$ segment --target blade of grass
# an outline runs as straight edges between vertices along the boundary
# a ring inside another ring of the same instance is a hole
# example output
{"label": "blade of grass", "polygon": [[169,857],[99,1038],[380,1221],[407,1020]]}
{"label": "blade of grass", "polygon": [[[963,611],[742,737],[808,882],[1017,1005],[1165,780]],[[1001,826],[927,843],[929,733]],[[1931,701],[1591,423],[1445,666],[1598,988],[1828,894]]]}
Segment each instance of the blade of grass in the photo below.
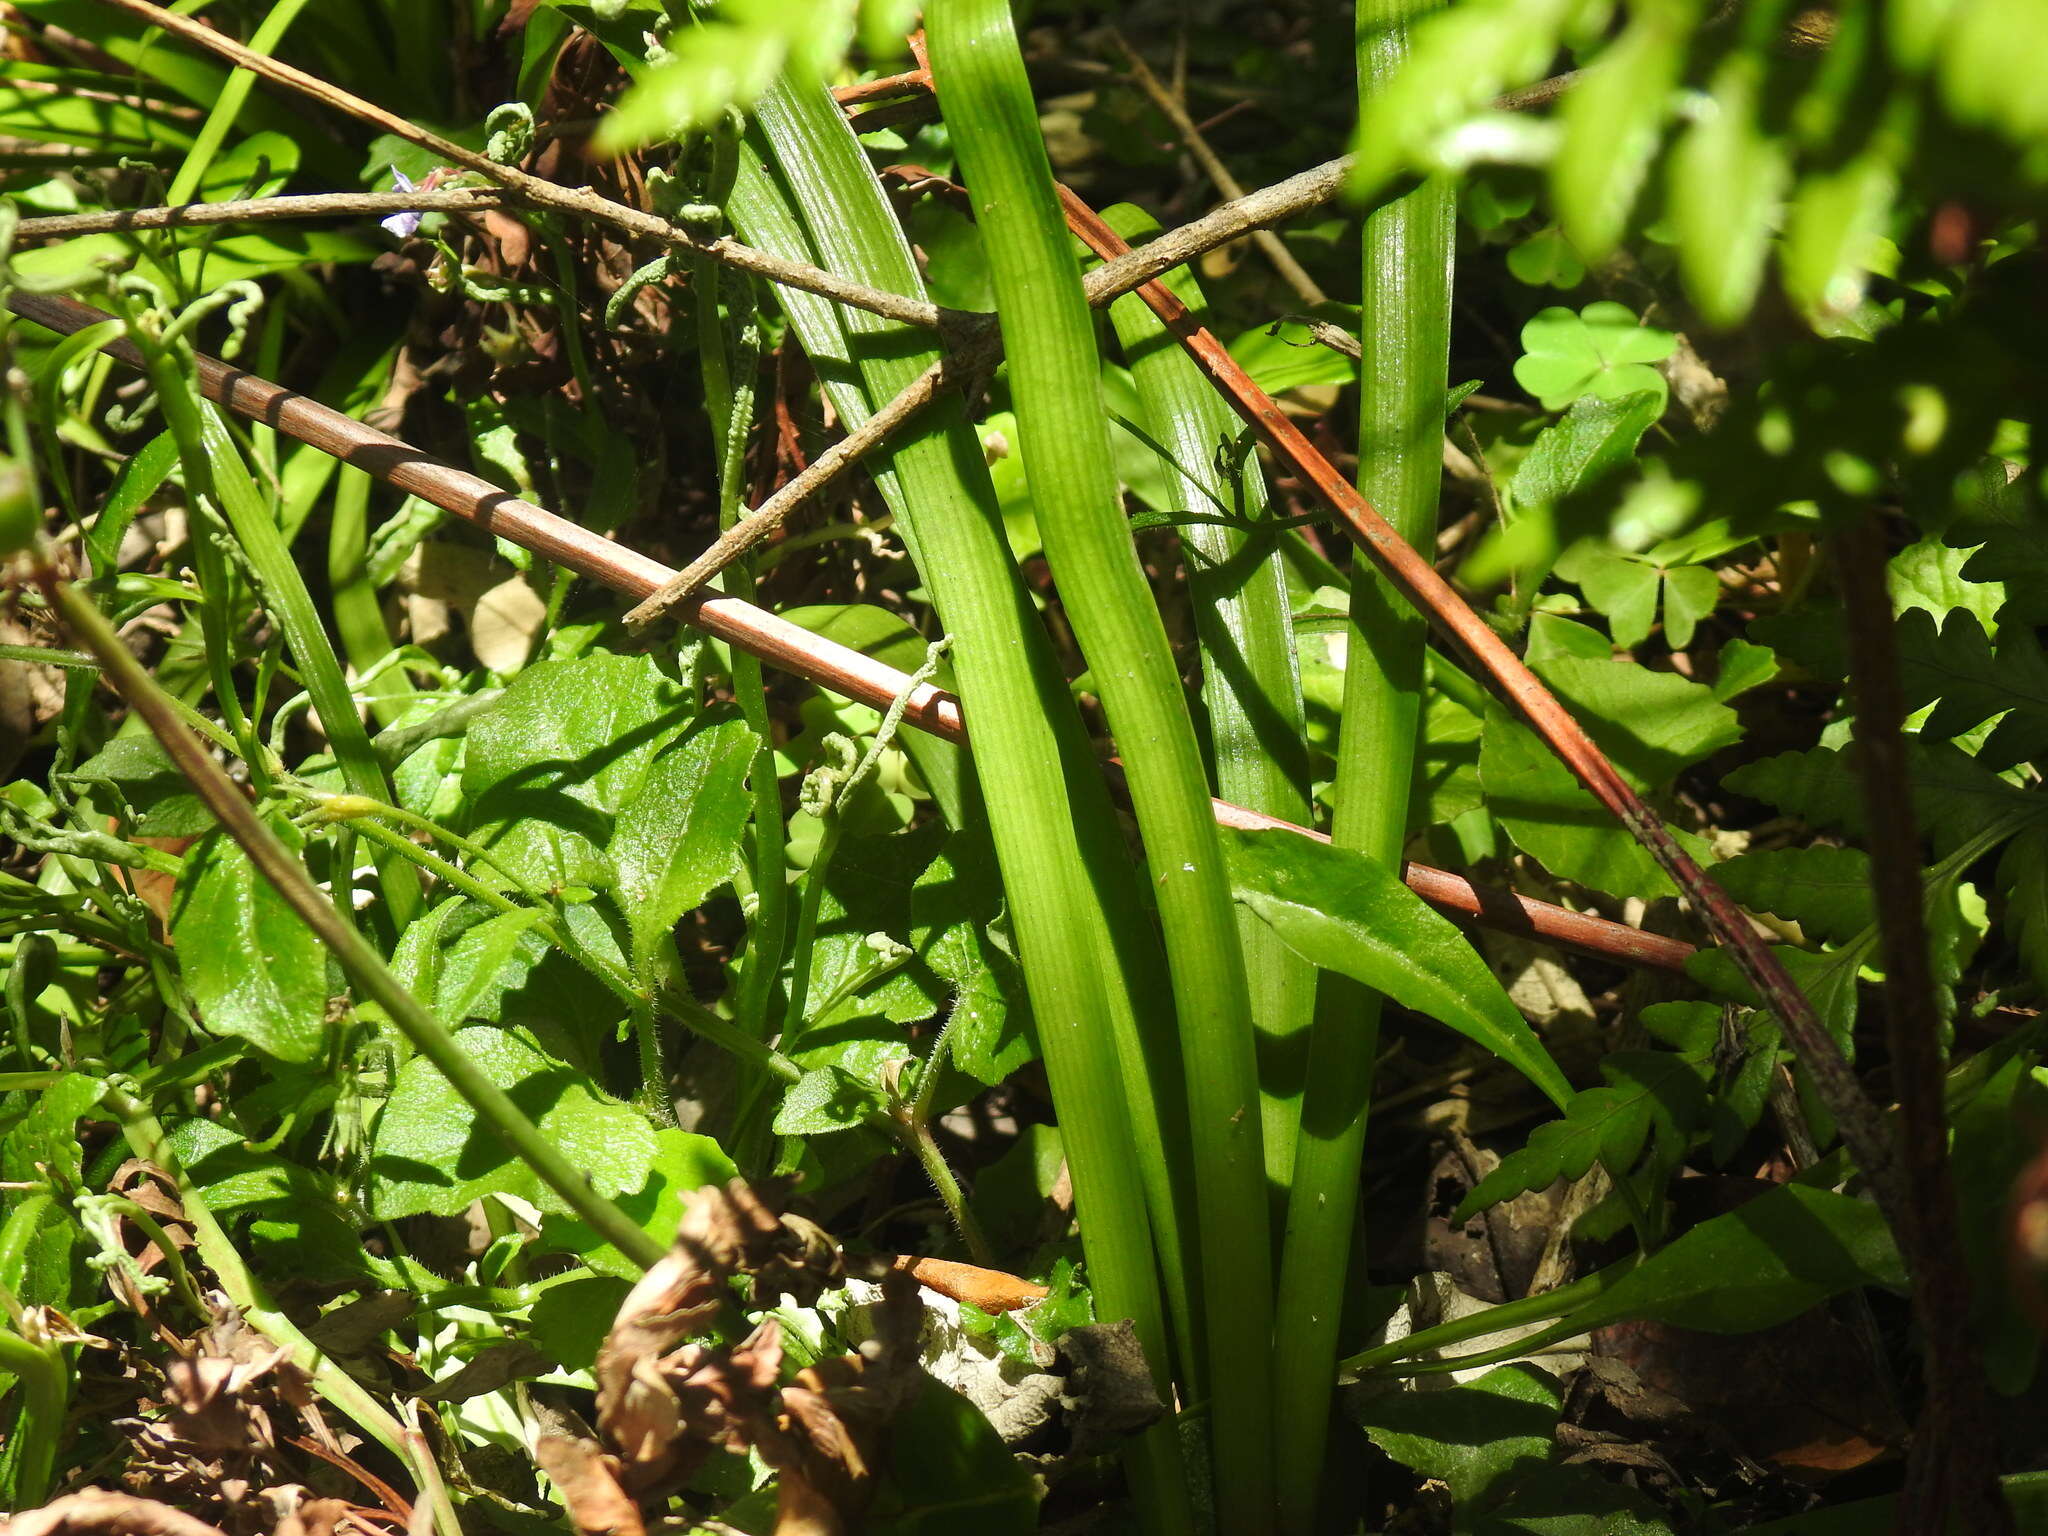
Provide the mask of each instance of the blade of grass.
{"label": "blade of grass", "polygon": [[[1341,1320],[1353,1253],[1353,1234],[1382,998],[1340,975],[1325,973],[1320,980],[1281,1267],[1280,1305],[1289,1322],[1278,1346],[1279,1403],[1273,1426],[1285,1531],[1307,1533],[1315,1529]],[[1438,513],[1451,294],[1453,191],[1449,178],[1435,178],[1371,210],[1363,230],[1362,334],[1373,338],[1373,363],[1361,372],[1359,485],[1410,547],[1430,548]],[[1377,571],[1354,572],[1340,742],[1334,787],[1333,841],[1398,869],[1407,834],[1422,700],[1427,623]],[[1405,20],[1414,0],[1361,0],[1356,10],[1359,90],[1368,96],[1399,66],[1406,53]]]}
{"label": "blade of grass", "polygon": [[[1194,524],[1180,534],[1191,553],[1185,563],[1202,659],[1212,785],[1220,798],[1290,823],[1311,821],[1304,709],[1296,661],[1285,572],[1273,538],[1213,524]],[[1171,456],[1168,479],[1180,504],[1192,510],[1237,506],[1252,521],[1266,513],[1266,486],[1256,459],[1247,455],[1234,476],[1221,461],[1242,430],[1238,420],[1140,297],[1128,294],[1112,303],[1109,314],[1136,387],[1146,430]],[[1315,972],[1254,915],[1241,908],[1237,918],[1259,1048],[1263,1144],[1267,1180],[1278,1192],[1291,1180]],[[1159,225],[1141,210],[1124,205],[1104,211],[1107,222],[1126,241],[1155,235]],[[1191,272],[1180,266],[1162,277],[1200,319],[1205,303]]]}
{"label": "blade of grass", "polygon": [[[1179,1232],[1161,1122],[1176,1106],[1171,1079],[1139,1037],[1134,1000],[1147,996],[1140,904],[1114,816],[1074,706],[1009,551],[980,446],[956,396],[936,400],[873,468],[954,645],[954,669],[965,707],[974,713],[976,772],[993,791],[983,797],[1065,1142],[1098,1316],[1131,1319],[1163,1390],[1170,1359],[1159,1271],[1182,1319],[1192,1310],[1179,1283]],[[870,165],[827,94],[783,85],[758,104],[758,128],[742,158],[730,213],[749,242],[791,260],[823,259],[862,282],[921,292],[912,255]],[[898,324],[847,313],[802,291],[784,290],[782,301],[831,399],[848,426],[856,425],[938,358],[934,340]],[[1141,1437],[1130,1472],[1155,1529],[1185,1529],[1191,1520],[1173,1427],[1164,1423]]]}
{"label": "blade of grass", "polygon": [[1040,526],[1063,603],[1120,744],[1166,942],[1185,1072],[1199,1231],[1197,1247],[1210,1380],[1211,1452],[1219,1525],[1236,1533],[1269,1529],[1274,1509],[1270,1433],[1273,1298],[1256,1062],[1242,953],[1202,762],[1178,670],[1126,523],[1111,453],[1092,323],[1063,219],[1008,6],[1003,0],[938,0],[927,12],[928,47],[935,81],[977,210],[1006,348],[1022,453],[1033,482]]}

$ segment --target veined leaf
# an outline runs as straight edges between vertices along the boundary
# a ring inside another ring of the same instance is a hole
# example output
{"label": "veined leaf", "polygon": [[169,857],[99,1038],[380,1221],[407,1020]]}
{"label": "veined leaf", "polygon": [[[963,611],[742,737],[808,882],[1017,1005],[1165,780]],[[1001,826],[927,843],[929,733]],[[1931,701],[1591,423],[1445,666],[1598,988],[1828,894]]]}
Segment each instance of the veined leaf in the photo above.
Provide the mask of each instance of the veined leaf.
{"label": "veined leaf", "polygon": [[1455,1224],[1526,1191],[1544,1188],[1559,1179],[1578,1179],[1598,1160],[1618,1182],[1633,1168],[1653,1134],[1680,1145],[1704,1120],[1711,1103],[1697,1062],[1675,1052],[1612,1052],[1599,1065],[1606,1084],[1576,1092],[1563,1106],[1565,1118],[1538,1126],[1523,1147],[1512,1153],[1470,1191],[1451,1218]]}
{"label": "veined leaf", "polygon": [[1295,951],[1318,966],[1346,974],[1403,1005],[1441,1021],[1524,1074],[1554,1102],[1563,1105],[1570,1096],[1569,1083],[1501,987],[1497,978],[1457,928],[1422,902],[1392,871],[1363,855],[1280,831],[1224,830],[1235,898],[1263,919]]}
{"label": "veined leaf", "polygon": [[[201,1020],[214,1034],[240,1037],[284,1062],[309,1062],[321,1056],[327,1046],[327,955],[309,928],[255,868],[241,848],[222,831],[208,833],[187,854],[170,923],[183,978],[198,1006]],[[283,824],[272,828],[296,847],[296,835]]]}
{"label": "veined leaf", "polygon": [[[1674,333],[1641,324],[1634,312],[1617,302],[1600,300],[1575,313],[1562,305],[1545,308],[1524,325],[1520,337],[1523,353],[1514,366],[1515,379],[1549,410],[1562,409],[1587,394],[1616,403],[1641,390],[1657,395],[1659,405],[1651,420],[1661,413],[1669,386],[1649,364],[1668,358],[1677,346]],[[1553,486],[1547,499],[1556,500],[1584,475],[1574,475],[1569,483]]]}
{"label": "veined leaf", "polygon": [[645,975],[675,923],[729,878],[739,859],[741,838],[751,810],[746,778],[753,763],[755,739],[743,720],[730,716],[699,721],[650,765],[638,788],[619,810],[606,851],[616,874],[616,896],[627,918],[636,970]]}
{"label": "veined leaf", "polygon": [[657,754],[680,737],[693,712],[692,700],[648,658],[599,654],[571,661],[545,662],[528,668],[512,681],[501,701],[480,715],[470,728],[463,789],[472,806],[477,839],[524,879],[538,886],[612,884],[616,872],[603,851],[613,836],[615,818],[642,789]]}
{"label": "veined leaf", "polygon": [[[518,1196],[546,1212],[567,1212],[566,1203],[532,1172],[427,1059],[418,1056],[402,1067],[375,1129],[371,1173],[376,1215],[384,1219],[413,1214],[457,1215],[473,1201],[497,1193]],[[654,1130],[640,1113],[593,1088],[584,1075],[545,1054],[521,1031],[478,1025],[456,1033],[456,1042],[496,1086],[508,1093],[603,1196],[634,1194],[646,1185],[658,1150]]]}
{"label": "veined leaf", "polygon": [[1858,849],[1817,846],[1762,850],[1742,854],[1716,866],[1715,877],[1735,899],[1755,912],[1768,913],[1800,923],[1809,937],[1822,941],[1843,942],[1865,929],[1876,918],[1867,855]]}

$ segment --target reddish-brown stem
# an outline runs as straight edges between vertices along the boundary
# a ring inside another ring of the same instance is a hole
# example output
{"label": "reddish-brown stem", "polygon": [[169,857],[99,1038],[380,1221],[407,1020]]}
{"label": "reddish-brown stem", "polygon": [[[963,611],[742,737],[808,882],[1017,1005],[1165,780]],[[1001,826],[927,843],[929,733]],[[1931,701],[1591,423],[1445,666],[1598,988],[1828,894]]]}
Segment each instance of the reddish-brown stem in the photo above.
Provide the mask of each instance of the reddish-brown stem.
{"label": "reddish-brown stem", "polygon": [[[1422,555],[1409,546],[1229,355],[1225,348],[1161,282],[1155,280],[1135,289],[1277,458],[1341,517],[1351,538],[1400,591],[1460,649],[1600,803],[1650,852],[1694,905],[1715,941],[1728,951],[1763,1003],[1780,1018],[1787,1039],[1805,1066],[1881,1205],[1896,1224],[1901,1212],[1891,1139],[1877,1107],[1864,1092],[1844,1054],[1749,919],[1687,853],[1548,689]],[[1107,262],[1130,249],[1079,197],[1063,186],[1060,192],[1072,232]]]}
{"label": "reddish-brown stem", "polygon": [[1953,1515],[1963,1529],[1992,1536],[2013,1530],[2012,1515],[1998,1486],[1986,1383],[1969,1326],[1970,1304],[1954,1184],[1950,1173],[1944,1093],[1946,1075],[1923,906],[1922,853],[1915,809],[1904,788],[1909,781],[1894,615],[1886,583],[1882,524],[1871,513],[1833,538],[1844,603],[1854,703],[1855,766],[1866,811],[1871,871],[1883,952],[1886,1031],[1899,1107],[1900,1175],[1907,1197],[1898,1218],[1898,1242],[1907,1262],[1925,1358],[1926,1399],[1912,1445],[1894,1528],[1903,1535],[1942,1529]]}
{"label": "reddish-brown stem", "polygon": [[[202,392],[234,413],[256,420],[629,597],[645,599],[675,578],[674,570],[298,393],[209,357],[198,359]],[[738,599],[700,592],[685,600],[672,615],[777,667],[851,699],[885,710],[910,684],[907,674]],[[1426,900],[1452,915],[1625,963],[1681,969],[1691,947],[1597,917],[1475,884],[1460,876],[1423,865],[1408,865],[1403,877]],[[6,301],[15,312],[59,334],[71,334],[111,317],[73,299],[16,290]],[[904,721],[948,741],[967,744],[959,699],[928,684],[911,691]],[[1218,800],[1215,813],[1225,825],[1274,828],[1321,839],[1315,832]],[[116,340],[103,349],[131,367],[141,361],[129,343]]]}

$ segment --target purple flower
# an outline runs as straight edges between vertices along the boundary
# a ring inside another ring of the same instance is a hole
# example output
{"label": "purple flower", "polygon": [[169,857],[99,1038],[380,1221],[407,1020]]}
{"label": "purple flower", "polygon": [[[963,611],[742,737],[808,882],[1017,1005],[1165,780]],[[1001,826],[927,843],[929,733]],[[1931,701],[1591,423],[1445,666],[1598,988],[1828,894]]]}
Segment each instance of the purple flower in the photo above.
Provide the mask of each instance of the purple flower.
{"label": "purple flower", "polygon": [[[412,237],[417,231],[423,215],[418,211],[402,211],[380,220],[381,226],[396,238],[403,240]],[[418,187],[403,173],[394,166],[392,172],[394,191],[417,191]]]}

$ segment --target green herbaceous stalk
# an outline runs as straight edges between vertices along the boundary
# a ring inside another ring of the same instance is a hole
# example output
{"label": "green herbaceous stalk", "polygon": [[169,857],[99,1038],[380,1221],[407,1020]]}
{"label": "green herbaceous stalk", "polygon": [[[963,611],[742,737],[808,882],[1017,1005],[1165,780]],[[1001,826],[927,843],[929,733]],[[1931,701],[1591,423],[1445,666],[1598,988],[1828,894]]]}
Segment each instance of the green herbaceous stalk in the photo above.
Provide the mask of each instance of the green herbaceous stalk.
{"label": "green herbaceous stalk", "polygon": [[[1079,719],[1010,554],[980,445],[956,396],[945,396],[908,427],[874,468],[953,644],[954,674],[973,730],[977,771],[997,791],[983,797],[1074,1183],[1098,1316],[1132,1319],[1163,1388],[1170,1351],[1159,1281],[1161,1266],[1183,1319],[1192,1310],[1180,1287],[1179,1241],[1168,1174],[1161,1118],[1178,1127],[1177,1104],[1154,1092],[1132,1000],[1148,996],[1137,888]],[[922,290],[908,248],[862,150],[823,89],[785,83],[760,103],[758,131],[747,139],[729,212],[744,239],[781,255],[826,261],[850,277],[913,294]],[[842,320],[828,301],[785,289],[782,301],[842,420],[855,423],[936,360],[932,338],[862,316]],[[1133,1449],[1133,1483],[1157,1530],[1185,1530],[1191,1517],[1171,1423],[1144,1435]]]}
{"label": "green herbaceous stalk", "polygon": [[[1328,972],[1321,976],[1281,1268],[1279,1313],[1288,1320],[1277,1341],[1278,1409],[1273,1425],[1285,1528],[1295,1533],[1313,1530],[1376,1050],[1381,998],[1348,979]],[[1361,375],[1359,487],[1410,544],[1427,548],[1437,518],[1447,364],[1454,199],[1451,183],[1440,177],[1372,210],[1364,226],[1361,330],[1371,350]],[[1361,564],[1354,578],[1332,836],[1336,844],[1398,867],[1407,831],[1424,674],[1426,624],[1389,584]],[[1360,0],[1357,11],[1358,81],[1363,101],[1398,68],[1406,53],[1405,19],[1416,10],[1414,0]]]}
{"label": "green herbaceous stalk", "polygon": [[1226,1531],[1258,1531],[1272,1522],[1270,1411],[1272,1279],[1256,1068],[1242,957],[1205,772],[1178,672],[1126,522],[1111,455],[1093,326],[1052,180],[1028,82],[1004,0],[941,0],[926,14],[934,77],[977,213],[1002,323],[1023,456],[1055,578],[1123,756],[1166,940],[1186,1074],[1218,1519]]}
{"label": "green herbaceous stalk", "polygon": [[[1276,538],[1198,521],[1180,529],[1202,661],[1202,695],[1208,722],[1213,788],[1222,799],[1300,824],[1310,819],[1303,701],[1295,655],[1286,577]],[[1243,424],[1138,294],[1116,300],[1109,312],[1141,403],[1144,429],[1172,460],[1167,476],[1181,510],[1207,517],[1238,514],[1256,521],[1266,510],[1266,487],[1256,456],[1247,453],[1235,477],[1218,457],[1241,436]],[[1243,909],[1238,915],[1254,1025],[1259,1037],[1264,1155],[1269,1184],[1283,1191],[1292,1174],[1308,1025],[1314,1004],[1315,972],[1260,919]],[[1136,208],[1120,205],[1103,211],[1105,220],[1124,240],[1136,242],[1157,233],[1158,223]],[[1204,299],[1189,269],[1180,266],[1161,279],[1204,321]]]}

